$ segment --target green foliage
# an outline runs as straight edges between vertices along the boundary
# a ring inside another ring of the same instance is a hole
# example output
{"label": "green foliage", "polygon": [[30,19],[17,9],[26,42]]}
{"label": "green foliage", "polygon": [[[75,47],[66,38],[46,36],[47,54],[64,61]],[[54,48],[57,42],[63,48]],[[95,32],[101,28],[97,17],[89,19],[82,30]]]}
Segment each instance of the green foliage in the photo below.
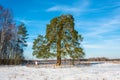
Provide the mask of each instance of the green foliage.
{"label": "green foliage", "polygon": [[22,47],[26,47],[27,45],[27,41],[25,40],[29,38],[26,36],[28,36],[26,27],[25,26],[22,22],[18,27],[18,33],[17,31],[18,37],[18,41],[21,45]]}
{"label": "green foliage", "polygon": [[[45,37],[41,36],[39,36],[37,37],[39,38],[35,39],[33,47],[34,51],[33,54],[37,56],[38,57],[42,56],[46,54],[51,54],[51,52],[55,54],[55,57],[57,57],[57,64],[60,65],[61,65],[61,57],[67,57],[71,58],[70,57],[74,59],[79,58],[84,56],[84,54],[83,50],[80,45],[80,44],[83,39],[83,37],[77,33],[79,32],[75,30],[74,27],[74,19],[72,15],[61,15],[61,16],[53,18],[50,22],[50,24],[48,24],[46,29],[46,33]],[[43,45],[44,44],[46,45]]]}
{"label": "green foliage", "polygon": [[46,59],[51,57],[55,55],[54,54],[50,52],[50,49],[48,45],[47,47],[47,42],[44,36],[40,35],[38,35],[37,39],[34,39],[33,45],[32,49],[34,50],[33,53],[33,55],[37,57],[38,58],[45,58]]}

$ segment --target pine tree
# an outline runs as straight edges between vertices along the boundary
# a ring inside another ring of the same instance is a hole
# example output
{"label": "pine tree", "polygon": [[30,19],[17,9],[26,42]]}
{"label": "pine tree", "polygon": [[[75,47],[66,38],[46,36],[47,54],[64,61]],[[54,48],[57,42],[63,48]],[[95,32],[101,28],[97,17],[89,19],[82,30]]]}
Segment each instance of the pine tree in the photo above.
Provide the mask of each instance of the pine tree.
{"label": "pine tree", "polygon": [[[74,28],[74,19],[72,15],[61,15],[61,16],[53,18],[50,22],[51,23],[47,25],[45,39],[46,40],[46,44],[45,46],[43,45],[39,46],[38,48],[39,51],[36,51],[35,49],[37,48],[34,48],[34,50],[35,54],[36,55],[41,56],[43,55],[37,55],[42,52],[44,53],[42,54],[45,54],[44,51],[40,50],[39,49],[40,46],[41,48],[42,46],[43,50],[48,50],[48,53],[51,53],[49,54],[53,53],[57,59],[56,65],[60,66],[61,64],[61,57],[64,56],[71,57],[73,59],[79,58],[84,55],[83,49],[81,48],[80,43],[82,40],[83,39],[81,35],[79,35],[77,31]],[[37,43],[37,41],[33,44],[37,44],[39,43],[39,39]]]}
{"label": "pine tree", "polygon": [[17,31],[18,37],[18,42],[19,42],[21,47],[26,47],[27,46],[26,42],[27,43],[26,39],[28,39],[27,29],[26,28],[24,24],[23,23],[19,25],[18,28],[18,33]]}

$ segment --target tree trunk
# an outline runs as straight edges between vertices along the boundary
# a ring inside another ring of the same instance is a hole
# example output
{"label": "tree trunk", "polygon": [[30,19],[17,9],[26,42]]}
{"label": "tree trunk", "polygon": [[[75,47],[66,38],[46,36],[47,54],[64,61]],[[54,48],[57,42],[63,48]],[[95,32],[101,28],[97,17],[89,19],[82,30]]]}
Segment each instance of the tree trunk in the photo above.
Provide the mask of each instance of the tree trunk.
{"label": "tree trunk", "polygon": [[61,65],[61,41],[62,37],[61,32],[62,34],[63,27],[61,25],[59,32],[58,31],[58,36],[57,49],[57,61],[56,65],[59,66]]}
{"label": "tree trunk", "polygon": [[57,61],[56,65],[59,66],[61,65],[61,50],[60,52],[61,48],[61,40],[59,39],[57,43]]}
{"label": "tree trunk", "polygon": [[75,65],[75,62],[74,64],[75,60],[73,57],[72,61],[72,65]]}
{"label": "tree trunk", "polygon": [[56,65],[59,66],[61,65],[61,56],[57,56],[57,61]]}

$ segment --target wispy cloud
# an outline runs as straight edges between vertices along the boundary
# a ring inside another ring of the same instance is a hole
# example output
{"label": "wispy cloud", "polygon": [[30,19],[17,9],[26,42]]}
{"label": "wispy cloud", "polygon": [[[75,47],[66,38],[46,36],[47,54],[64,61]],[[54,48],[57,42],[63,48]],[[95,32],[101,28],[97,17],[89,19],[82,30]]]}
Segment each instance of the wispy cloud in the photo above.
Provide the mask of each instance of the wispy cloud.
{"label": "wispy cloud", "polygon": [[120,29],[120,22],[119,24],[120,19],[118,18],[114,18],[116,19],[113,19],[106,21],[105,20],[101,23],[100,21],[101,24],[93,28],[91,28],[91,33],[87,34],[89,36],[95,36],[105,34],[105,33],[109,33],[116,30]]}
{"label": "wispy cloud", "polygon": [[47,21],[35,20],[30,20],[26,19],[22,18],[24,19],[18,18],[14,19],[18,22],[22,22],[26,24],[27,25],[37,25],[41,23],[43,24],[47,22]]}
{"label": "wispy cloud", "polygon": [[93,22],[94,21],[88,21],[90,22],[84,21],[77,21],[76,24],[77,29],[81,29],[87,32],[85,33],[87,34],[83,34],[87,37],[98,36],[105,34],[108,34],[112,32],[115,32],[116,30],[120,30],[120,21],[119,23],[120,19],[120,16],[118,15],[108,18],[102,18],[101,20],[101,18]]}
{"label": "wispy cloud", "polygon": [[54,6],[52,7],[47,10],[48,12],[51,11],[56,11],[69,12],[79,12],[80,10],[80,9],[67,6]]}
{"label": "wispy cloud", "polygon": [[[113,9],[113,12],[109,13],[113,16],[107,17],[109,16],[104,17],[106,16],[98,18],[97,17],[94,21],[90,21],[84,20],[86,21],[79,21],[81,20],[76,21],[76,25],[78,30],[81,30],[82,29],[84,37],[84,39],[83,46],[86,52],[87,55],[87,53],[91,53],[90,56],[93,53],[103,54],[104,55],[115,54],[119,57],[120,56],[118,51],[120,50],[120,35],[119,37],[120,31],[119,33],[120,29],[120,17],[119,13],[120,9],[118,8]],[[96,55],[98,54],[93,54]],[[100,52],[97,52],[98,51]]]}
{"label": "wispy cloud", "polygon": [[65,4],[67,5],[61,5],[57,4],[51,7],[46,10],[48,12],[56,12],[54,11],[65,13],[73,13],[75,15],[79,15],[83,12],[87,13],[91,12],[95,12],[93,13],[98,12],[99,12],[103,10],[106,10],[115,8],[119,8],[120,6],[120,2],[111,2],[106,5],[102,4],[98,6],[95,7],[97,8],[91,8],[92,4],[91,6],[91,1],[89,0],[81,0],[79,1],[74,3],[70,5]]}
{"label": "wispy cloud", "polygon": [[120,2],[116,1],[117,2],[113,1],[115,2],[110,2],[106,5],[102,4],[98,4],[100,5],[95,8],[89,9],[89,11],[95,11],[106,10],[110,9],[119,8],[120,6]]}
{"label": "wispy cloud", "polygon": [[51,7],[46,10],[48,12],[59,11],[57,12],[70,13],[77,14],[81,14],[81,12],[85,12],[84,11],[89,5],[90,4],[88,0],[82,0],[82,2],[78,1],[80,2],[77,2],[77,4],[73,3],[73,6],[65,5],[60,5],[56,4],[56,5]]}
{"label": "wispy cloud", "polygon": [[120,38],[116,38],[118,39],[114,38],[112,39],[105,39],[107,40],[103,39],[102,41],[99,41],[99,43],[94,42],[96,43],[88,43],[90,42],[86,43],[83,43],[83,46],[88,49],[97,49],[104,50],[102,49],[113,50],[117,50],[115,49],[119,50],[120,49],[120,45],[119,41],[120,43]]}
{"label": "wispy cloud", "polygon": [[90,42],[86,43],[83,43],[83,47],[85,52],[87,55],[87,57],[91,57],[95,56],[93,57],[98,56],[96,57],[100,56],[104,56],[108,57],[109,54],[109,58],[112,57],[110,58],[115,58],[115,55],[117,59],[118,58],[120,57],[119,49],[120,51],[120,45],[119,41],[120,43],[120,38],[118,39],[110,39],[104,40],[103,38],[103,41],[99,42],[95,43],[97,42],[93,43],[88,43]]}

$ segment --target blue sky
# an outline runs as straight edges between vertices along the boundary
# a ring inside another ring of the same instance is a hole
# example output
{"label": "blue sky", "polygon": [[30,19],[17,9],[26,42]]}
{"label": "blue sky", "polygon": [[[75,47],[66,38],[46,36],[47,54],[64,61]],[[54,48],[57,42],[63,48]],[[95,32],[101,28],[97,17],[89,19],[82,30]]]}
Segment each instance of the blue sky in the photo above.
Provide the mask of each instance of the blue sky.
{"label": "blue sky", "polygon": [[75,20],[75,29],[84,37],[84,41],[82,43],[82,47],[83,47],[86,54],[85,58],[94,57],[101,57],[116,58],[120,58],[120,0],[68,0],[70,1],[66,0],[0,0],[0,4],[6,8],[7,8],[11,9],[14,16],[14,20],[17,22],[24,22],[27,28],[29,36],[28,42],[28,46],[29,47],[25,48],[25,55],[27,59],[35,59],[32,55],[32,47],[33,39],[35,39],[39,33],[45,35],[46,25],[47,24],[49,24],[49,21],[53,18],[62,14],[71,14],[74,16]]}

